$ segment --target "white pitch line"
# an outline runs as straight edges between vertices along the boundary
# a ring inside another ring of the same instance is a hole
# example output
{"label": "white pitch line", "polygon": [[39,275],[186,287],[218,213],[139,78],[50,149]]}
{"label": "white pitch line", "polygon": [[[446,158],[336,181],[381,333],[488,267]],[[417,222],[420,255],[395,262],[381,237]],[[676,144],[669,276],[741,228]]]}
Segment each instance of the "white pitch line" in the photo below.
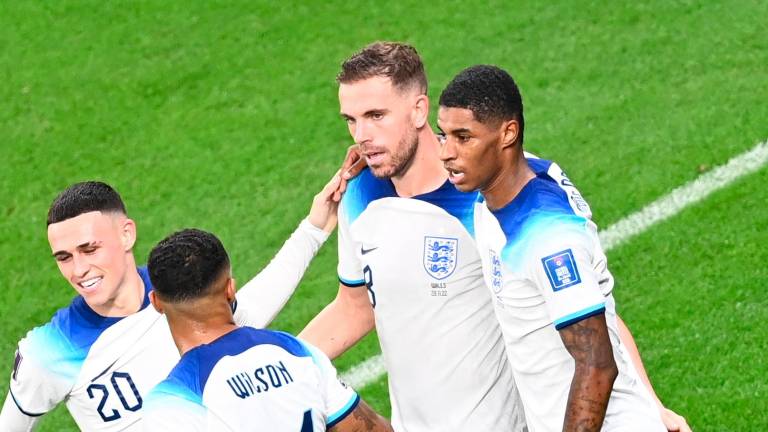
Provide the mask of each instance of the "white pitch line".
{"label": "white pitch line", "polygon": [[[704,199],[716,191],[732,183],[742,177],[757,171],[768,163],[768,139],[748,151],[732,158],[727,163],[701,175],[696,179],[670,192],[639,211],[624,218],[600,232],[600,238],[603,249],[607,251],[625,242],[648,229],[652,226],[677,214],[685,208]],[[386,373],[383,358],[380,354],[363,361],[342,374],[342,380],[354,388],[361,389],[377,380]]]}

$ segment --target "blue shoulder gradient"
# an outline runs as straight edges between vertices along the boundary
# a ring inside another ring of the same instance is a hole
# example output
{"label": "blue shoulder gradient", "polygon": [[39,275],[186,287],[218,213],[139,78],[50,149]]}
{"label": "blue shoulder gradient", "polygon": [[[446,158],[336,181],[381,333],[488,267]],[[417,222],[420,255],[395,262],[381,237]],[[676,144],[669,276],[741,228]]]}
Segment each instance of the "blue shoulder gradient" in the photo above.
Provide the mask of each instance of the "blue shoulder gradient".
{"label": "blue shoulder gradient", "polygon": [[506,243],[501,255],[506,265],[514,271],[519,271],[529,248],[537,242],[541,235],[555,236],[559,233],[575,229],[583,231],[587,222],[586,218],[576,215],[572,209],[565,192],[549,177],[540,176],[531,180],[509,204],[502,208],[492,212],[497,219],[506,237]]}
{"label": "blue shoulder gradient", "polygon": [[526,159],[530,168],[538,176],[547,175],[549,169],[553,162],[545,159],[536,158],[528,157]]}
{"label": "blue shoulder gradient", "polygon": [[367,167],[357,176],[349,181],[347,185],[347,189],[342,199],[341,205],[344,211],[344,216],[346,217],[349,224],[355,221],[371,202],[382,198],[391,197],[398,197],[393,184],[389,179],[377,179]]}
{"label": "blue shoulder gradient", "polygon": [[[57,311],[49,323],[34,329],[27,335],[27,343],[25,355],[35,359],[43,367],[49,370],[54,374],[69,380],[75,380],[91,347],[104,331],[122,319],[122,317],[103,317],[92,310],[87,304],[81,295],[74,299],[70,305]],[[152,288],[146,268],[139,268],[138,272],[144,283],[145,293],[141,310],[149,305],[148,293]]]}
{"label": "blue shoulder gradient", "polygon": [[312,357],[312,353],[297,339],[289,334],[282,332],[244,327],[240,327],[208,344],[199,346],[185,353],[169,375],[168,380],[175,386],[185,387],[190,393],[201,400],[206,384],[211,372],[222,357],[229,356],[236,356],[255,346],[266,344],[278,346],[297,357]]}
{"label": "blue shoulder gradient", "polygon": [[413,199],[424,201],[441,208],[460,221],[467,231],[474,237],[474,216],[473,218],[474,205],[479,196],[479,192],[473,192],[467,193],[457,190],[454,185],[447,180],[441,187],[434,191],[425,194],[414,196]]}
{"label": "blue shoulder gradient", "polygon": [[[346,192],[342,200],[342,206],[345,216],[350,224],[355,221],[370,203],[379,199],[390,197],[399,197],[390,179],[380,179],[375,177],[370,170],[366,169],[348,183]],[[474,235],[473,206],[479,194],[475,192],[465,193],[459,191],[447,180],[441,187],[434,191],[412,197],[414,199],[424,201],[441,208],[459,220],[471,235]]]}

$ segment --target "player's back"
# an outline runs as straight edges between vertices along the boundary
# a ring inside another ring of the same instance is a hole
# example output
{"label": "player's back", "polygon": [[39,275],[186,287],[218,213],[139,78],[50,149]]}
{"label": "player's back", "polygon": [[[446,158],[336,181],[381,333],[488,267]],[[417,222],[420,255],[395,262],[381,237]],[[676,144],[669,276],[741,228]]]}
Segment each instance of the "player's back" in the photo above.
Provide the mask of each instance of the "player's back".
{"label": "player's back", "polygon": [[199,346],[185,353],[170,375],[149,394],[145,408],[144,430],[158,431],[171,430],[200,431],[324,431],[340,421],[355,408],[359,399],[356,393],[338,381],[335,370],[328,359],[318,350],[285,333],[241,327],[208,344]]}

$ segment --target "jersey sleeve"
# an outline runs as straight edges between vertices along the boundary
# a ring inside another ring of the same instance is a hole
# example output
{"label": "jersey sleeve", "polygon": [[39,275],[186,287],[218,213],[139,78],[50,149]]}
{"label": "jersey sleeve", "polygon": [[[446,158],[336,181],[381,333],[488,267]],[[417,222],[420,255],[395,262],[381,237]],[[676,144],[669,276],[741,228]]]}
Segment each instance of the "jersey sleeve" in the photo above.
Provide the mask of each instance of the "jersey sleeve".
{"label": "jersey sleeve", "polygon": [[315,364],[319,369],[321,380],[321,389],[325,403],[325,412],[323,413],[326,419],[326,428],[330,429],[349,415],[357,406],[360,400],[359,395],[345,383],[339,379],[335,368],[327,356],[317,348],[306,342],[302,341],[311,354]]}
{"label": "jersey sleeve", "polygon": [[22,412],[14,400],[13,395],[9,392],[7,396],[1,412],[0,413],[0,430],[11,432],[25,432],[32,431],[41,417],[39,416],[30,416]]}
{"label": "jersey sleeve", "polygon": [[239,325],[260,328],[266,327],[283,307],[294,292],[310,263],[319,249],[328,238],[328,233],[314,226],[306,218],[294,232],[267,266],[257,275],[243,286],[237,293],[237,302],[234,306],[234,314],[235,322]]}
{"label": "jersey sleeve", "polygon": [[555,222],[536,237],[531,252],[526,259],[526,270],[529,278],[533,280],[545,299],[548,312],[557,330],[605,311],[605,298],[600,287],[599,275],[592,266],[595,240],[591,235],[585,219],[579,218],[583,221],[581,225],[574,223],[562,224]]}
{"label": "jersey sleeve", "polygon": [[344,198],[339,208],[338,239],[338,266],[337,268],[339,280],[342,284],[352,287],[363,286],[365,283],[362,266],[358,252],[362,246],[362,244],[353,240],[350,230],[351,221],[349,220]]}
{"label": "jersey sleeve", "polygon": [[203,432],[208,430],[207,423],[207,410],[194,395],[165,380],[152,390],[147,397],[144,405],[143,412],[142,431],[147,432],[162,432],[174,430],[194,432]]}
{"label": "jersey sleeve", "polygon": [[[31,330],[19,343],[14,362],[14,368],[10,380],[8,397],[19,412],[28,417],[39,417],[51,410],[59,403],[63,401],[69,393],[76,377],[79,372],[79,362],[73,360],[71,356],[65,354],[70,352],[69,342],[60,334],[54,326],[48,324]],[[5,421],[13,417],[6,416],[6,411],[14,407],[7,402],[4,406],[0,430],[18,430],[6,425]]]}

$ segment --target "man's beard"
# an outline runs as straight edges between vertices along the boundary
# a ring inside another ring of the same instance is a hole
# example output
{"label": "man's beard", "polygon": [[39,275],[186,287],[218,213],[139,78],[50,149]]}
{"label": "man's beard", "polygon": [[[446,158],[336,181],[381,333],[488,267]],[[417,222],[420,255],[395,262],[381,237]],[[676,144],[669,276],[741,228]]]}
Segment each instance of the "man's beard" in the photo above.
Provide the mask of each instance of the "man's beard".
{"label": "man's beard", "polygon": [[377,168],[370,168],[376,178],[385,178],[398,177],[404,175],[412,163],[418,146],[418,130],[413,128],[401,139],[396,151],[391,154],[389,163]]}

